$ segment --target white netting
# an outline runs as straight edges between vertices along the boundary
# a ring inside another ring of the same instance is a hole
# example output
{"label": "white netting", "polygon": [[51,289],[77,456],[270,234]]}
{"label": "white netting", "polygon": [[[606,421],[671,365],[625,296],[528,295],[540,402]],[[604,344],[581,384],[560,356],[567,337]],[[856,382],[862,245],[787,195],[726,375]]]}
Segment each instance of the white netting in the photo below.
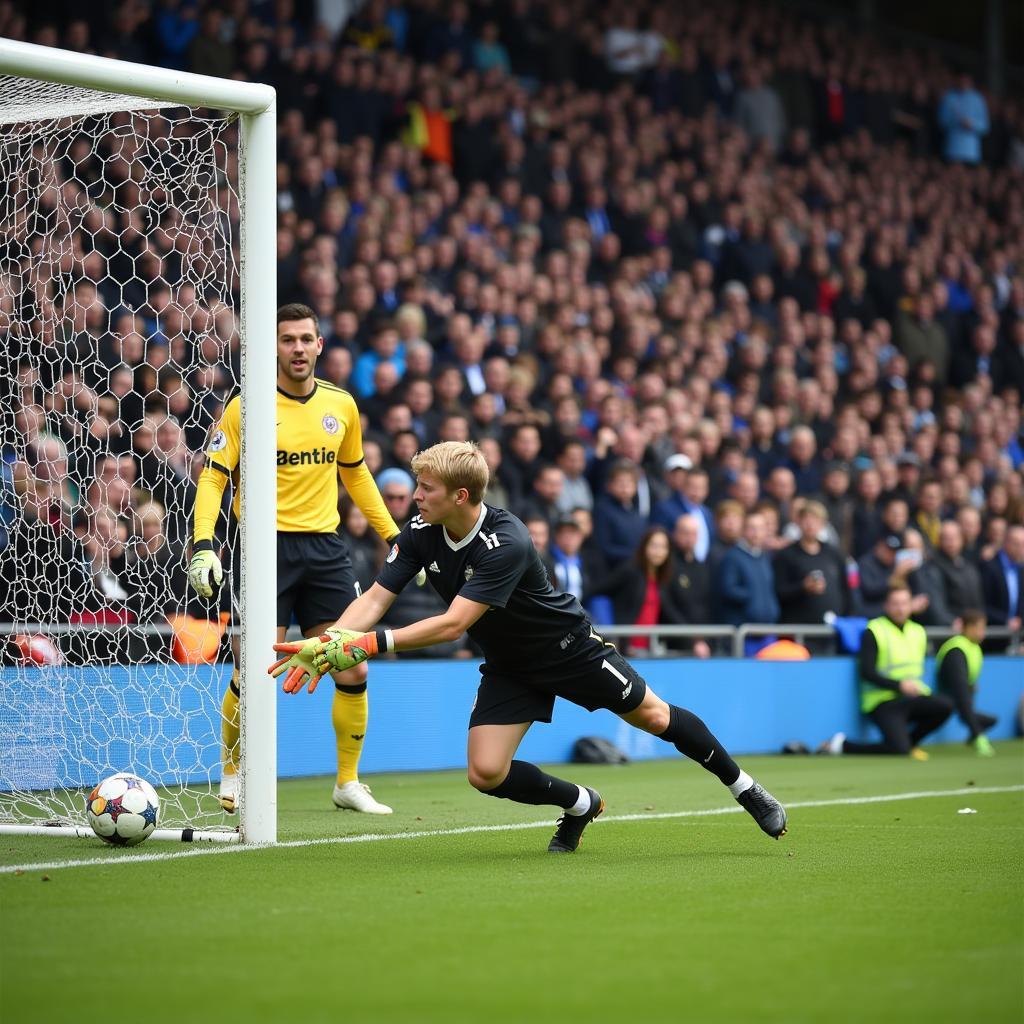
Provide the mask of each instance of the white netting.
{"label": "white netting", "polygon": [[59,118],[106,114],[113,110],[153,110],[175,106],[169,102],[161,102],[146,98],[132,97],[53,82],[33,81],[7,75],[0,75],[0,124],[25,123]]}
{"label": "white netting", "polygon": [[140,111],[138,99],[8,78],[0,80],[0,624],[0,822],[84,821],[81,792],[109,773],[132,771],[163,787],[162,826],[234,827],[215,797],[220,771],[220,705],[229,669],[222,654],[217,665],[189,663],[185,613],[203,620],[219,610],[189,600],[184,565],[195,486],[209,429],[239,379],[238,200],[238,122],[180,108]]}

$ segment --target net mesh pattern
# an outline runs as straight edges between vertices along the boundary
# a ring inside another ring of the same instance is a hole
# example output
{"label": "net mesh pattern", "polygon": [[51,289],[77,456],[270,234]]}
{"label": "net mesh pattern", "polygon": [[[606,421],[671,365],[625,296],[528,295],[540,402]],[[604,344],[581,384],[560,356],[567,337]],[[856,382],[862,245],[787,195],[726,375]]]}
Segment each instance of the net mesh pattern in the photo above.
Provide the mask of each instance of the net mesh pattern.
{"label": "net mesh pattern", "polygon": [[[238,121],[178,107],[140,110],[136,99],[7,78],[0,84],[0,624],[0,821],[83,823],[83,793],[108,774],[132,770],[162,789],[161,827],[234,828],[219,804],[221,697],[230,672],[224,630],[233,609],[231,588],[211,603],[188,591],[185,561],[196,482],[209,434],[240,378]],[[229,486],[218,539],[228,566],[234,538],[226,519]]]}
{"label": "net mesh pattern", "polygon": [[34,81],[7,75],[0,75],[0,124],[20,123],[86,115],[102,115],[114,110],[154,110],[173,106],[172,103],[137,97],[132,97],[55,82]]}

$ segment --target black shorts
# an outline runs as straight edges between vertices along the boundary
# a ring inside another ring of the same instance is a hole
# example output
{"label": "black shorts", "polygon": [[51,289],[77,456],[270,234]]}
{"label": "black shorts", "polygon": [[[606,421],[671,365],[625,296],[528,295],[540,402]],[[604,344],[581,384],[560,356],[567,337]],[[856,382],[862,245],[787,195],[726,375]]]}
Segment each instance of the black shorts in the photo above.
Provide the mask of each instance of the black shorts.
{"label": "black shorts", "polygon": [[[287,628],[294,617],[303,633],[318,625],[335,621],[360,592],[347,546],[338,534],[300,533],[277,532],[277,626]],[[236,557],[238,538],[236,530],[224,556],[231,561],[230,575],[233,595],[222,595],[222,610],[230,611],[233,603],[237,604],[240,593],[240,559]]]}
{"label": "black shorts", "polygon": [[648,688],[642,677],[618,651],[595,640],[587,640],[587,647],[592,649],[583,651],[556,677],[529,678],[495,673],[484,666],[481,670],[482,677],[468,726],[517,724],[528,722],[550,722],[556,696],[592,711],[603,708],[620,715],[635,710],[643,701]]}

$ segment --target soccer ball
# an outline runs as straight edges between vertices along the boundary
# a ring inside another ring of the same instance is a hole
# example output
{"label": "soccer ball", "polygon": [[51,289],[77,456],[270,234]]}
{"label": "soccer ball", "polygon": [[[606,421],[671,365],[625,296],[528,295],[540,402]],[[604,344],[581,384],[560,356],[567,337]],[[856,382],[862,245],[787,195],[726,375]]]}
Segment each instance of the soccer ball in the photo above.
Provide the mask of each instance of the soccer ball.
{"label": "soccer ball", "polygon": [[86,810],[89,823],[96,835],[109,844],[121,846],[131,846],[142,842],[149,837],[156,827],[159,809],[159,798],[151,785],[140,777],[127,773],[119,773],[100,782],[86,798]]}

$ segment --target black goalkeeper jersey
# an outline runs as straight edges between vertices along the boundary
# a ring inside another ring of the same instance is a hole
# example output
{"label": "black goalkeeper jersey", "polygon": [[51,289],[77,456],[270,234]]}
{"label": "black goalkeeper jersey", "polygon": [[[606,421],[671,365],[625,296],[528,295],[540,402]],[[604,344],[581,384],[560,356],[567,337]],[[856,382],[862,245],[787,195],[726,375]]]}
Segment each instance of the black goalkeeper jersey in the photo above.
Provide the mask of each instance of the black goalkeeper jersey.
{"label": "black goalkeeper jersey", "polygon": [[484,653],[488,670],[499,673],[527,673],[532,676],[556,676],[567,669],[591,631],[590,622],[576,597],[553,589],[525,525],[509,511],[481,505],[481,515],[473,529],[460,542],[452,541],[443,526],[426,524],[418,514],[404,528],[391,550],[376,582],[397,595],[422,567],[434,589],[448,605],[457,595],[491,607],[468,631]]}

